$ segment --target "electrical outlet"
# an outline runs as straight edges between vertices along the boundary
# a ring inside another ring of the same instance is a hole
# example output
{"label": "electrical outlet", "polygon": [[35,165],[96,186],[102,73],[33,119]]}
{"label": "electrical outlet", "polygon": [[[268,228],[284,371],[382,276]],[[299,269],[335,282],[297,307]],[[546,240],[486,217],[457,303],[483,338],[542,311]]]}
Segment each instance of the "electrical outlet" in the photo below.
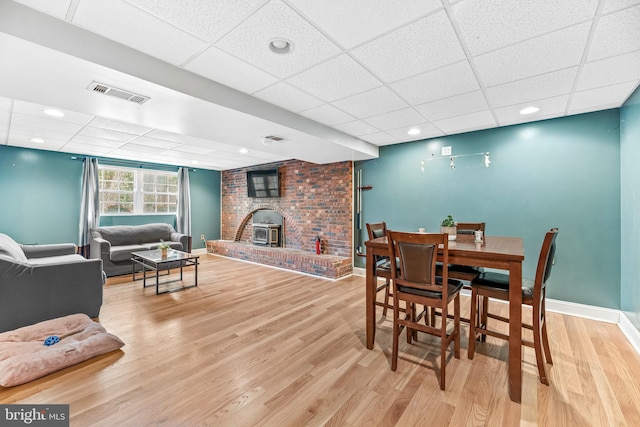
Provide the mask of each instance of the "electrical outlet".
{"label": "electrical outlet", "polygon": [[203,234],[201,234],[201,241],[205,241],[205,235]]}

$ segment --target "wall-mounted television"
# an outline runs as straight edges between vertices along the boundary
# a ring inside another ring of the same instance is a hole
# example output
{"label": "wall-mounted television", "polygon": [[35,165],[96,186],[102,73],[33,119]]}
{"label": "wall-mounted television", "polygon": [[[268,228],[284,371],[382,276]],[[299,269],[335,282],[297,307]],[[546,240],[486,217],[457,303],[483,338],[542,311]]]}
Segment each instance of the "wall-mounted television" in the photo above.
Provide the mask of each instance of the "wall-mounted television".
{"label": "wall-mounted television", "polygon": [[248,197],[257,198],[276,197],[280,197],[279,182],[279,177],[278,168],[273,169],[264,169],[247,171],[247,183]]}

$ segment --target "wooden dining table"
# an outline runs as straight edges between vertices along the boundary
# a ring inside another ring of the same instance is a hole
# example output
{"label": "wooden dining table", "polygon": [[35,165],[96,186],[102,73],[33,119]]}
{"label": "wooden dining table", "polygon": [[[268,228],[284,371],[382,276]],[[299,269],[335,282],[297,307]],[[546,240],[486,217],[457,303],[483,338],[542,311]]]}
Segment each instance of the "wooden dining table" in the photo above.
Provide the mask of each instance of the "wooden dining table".
{"label": "wooden dining table", "polygon": [[[509,293],[509,345],[508,374],[509,382],[508,391],[510,399],[515,402],[521,402],[522,380],[522,343],[521,339],[522,317],[522,263],[524,259],[524,247],[522,238],[516,237],[485,236],[483,243],[475,243],[472,235],[458,235],[458,239],[449,242],[449,263],[463,265],[508,270],[510,276]],[[366,345],[368,349],[373,349],[375,340],[375,307],[377,280],[375,273],[375,255],[389,256],[389,250],[386,236],[365,241],[366,251]]]}

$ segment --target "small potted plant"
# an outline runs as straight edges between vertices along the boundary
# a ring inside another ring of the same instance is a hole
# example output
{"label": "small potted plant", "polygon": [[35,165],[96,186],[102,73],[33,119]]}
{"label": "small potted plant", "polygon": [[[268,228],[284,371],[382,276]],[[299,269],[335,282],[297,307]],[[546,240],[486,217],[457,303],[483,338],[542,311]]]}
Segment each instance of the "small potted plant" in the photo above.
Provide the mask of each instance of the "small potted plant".
{"label": "small potted plant", "polygon": [[161,243],[158,245],[158,249],[160,249],[162,258],[166,258],[167,256],[168,248],[169,250],[170,246],[168,243],[161,239]]}
{"label": "small potted plant", "polygon": [[456,224],[452,216],[453,215],[448,215],[441,223],[441,227],[440,229],[441,233],[448,233],[448,240],[453,241],[451,240],[456,240],[457,236],[457,231]]}

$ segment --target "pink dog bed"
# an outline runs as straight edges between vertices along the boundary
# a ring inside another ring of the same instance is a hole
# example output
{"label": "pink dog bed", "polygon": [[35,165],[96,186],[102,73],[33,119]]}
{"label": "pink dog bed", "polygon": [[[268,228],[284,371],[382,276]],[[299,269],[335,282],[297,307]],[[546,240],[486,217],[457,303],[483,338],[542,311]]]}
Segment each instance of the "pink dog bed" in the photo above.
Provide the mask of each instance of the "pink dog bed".
{"label": "pink dog bed", "polygon": [[[45,321],[11,331],[0,333],[0,386],[9,387],[25,383],[99,355],[107,353],[121,348],[124,344],[118,337],[106,332],[105,328],[84,314],[76,314]],[[52,336],[59,336],[59,342],[48,346],[44,344],[46,339]]]}

